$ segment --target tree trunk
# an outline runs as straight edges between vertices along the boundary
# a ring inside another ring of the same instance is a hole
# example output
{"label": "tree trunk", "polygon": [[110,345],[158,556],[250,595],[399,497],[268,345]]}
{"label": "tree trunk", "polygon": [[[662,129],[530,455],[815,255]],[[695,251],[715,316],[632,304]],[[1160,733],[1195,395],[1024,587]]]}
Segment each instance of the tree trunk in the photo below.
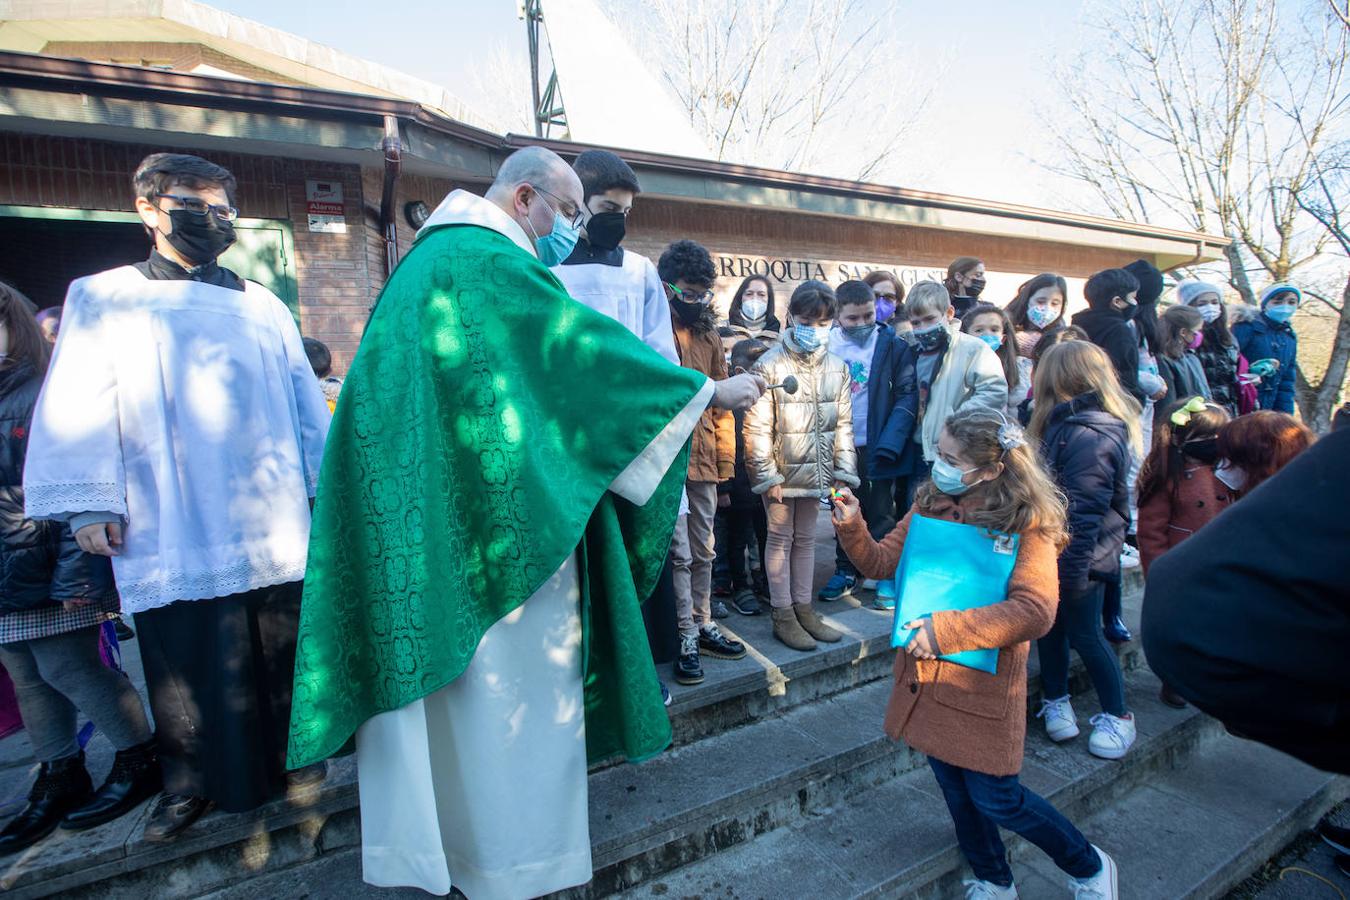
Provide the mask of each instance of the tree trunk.
{"label": "tree trunk", "polygon": [[1330,423],[1345,383],[1347,371],[1350,366],[1350,275],[1343,290],[1335,337],[1333,341],[1327,368],[1320,383],[1315,386],[1306,379],[1301,369],[1297,375],[1297,400],[1304,422],[1318,434],[1325,434],[1330,428]]}
{"label": "tree trunk", "polygon": [[1249,305],[1255,305],[1257,301],[1255,292],[1250,283],[1241,255],[1239,239],[1234,238],[1224,250],[1224,254],[1230,267],[1230,274],[1229,283],[1239,293],[1243,302]]}

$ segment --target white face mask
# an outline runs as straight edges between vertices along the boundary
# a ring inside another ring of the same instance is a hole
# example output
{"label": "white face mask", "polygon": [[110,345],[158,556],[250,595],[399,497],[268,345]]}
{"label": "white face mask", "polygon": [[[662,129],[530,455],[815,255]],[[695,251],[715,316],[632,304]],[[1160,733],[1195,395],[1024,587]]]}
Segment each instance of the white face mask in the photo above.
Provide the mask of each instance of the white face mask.
{"label": "white face mask", "polygon": [[758,320],[767,314],[767,300],[749,299],[744,299],[742,305],[741,309],[745,318],[749,320]]}
{"label": "white face mask", "polygon": [[1234,465],[1226,460],[1222,460],[1215,469],[1215,476],[1232,491],[1241,491],[1247,483],[1247,474],[1243,468]]}
{"label": "white face mask", "polygon": [[1217,320],[1222,314],[1222,307],[1217,304],[1207,304],[1196,308],[1205,323],[1211,323]]}

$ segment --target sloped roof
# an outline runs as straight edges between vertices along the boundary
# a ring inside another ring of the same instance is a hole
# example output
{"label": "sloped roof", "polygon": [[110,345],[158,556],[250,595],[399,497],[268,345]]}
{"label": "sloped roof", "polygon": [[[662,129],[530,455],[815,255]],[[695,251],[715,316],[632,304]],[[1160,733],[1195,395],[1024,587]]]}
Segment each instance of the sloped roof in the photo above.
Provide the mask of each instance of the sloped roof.
{"label": "sloped roof", "polygon": [[0,49],[41,54],[48,43],[197,43],[300,84],[335,90],[409,100],[463,122],[487,128],[488,121],[445,88],[388,67],[343,52],[336,49],[193,0],[0,0]]}

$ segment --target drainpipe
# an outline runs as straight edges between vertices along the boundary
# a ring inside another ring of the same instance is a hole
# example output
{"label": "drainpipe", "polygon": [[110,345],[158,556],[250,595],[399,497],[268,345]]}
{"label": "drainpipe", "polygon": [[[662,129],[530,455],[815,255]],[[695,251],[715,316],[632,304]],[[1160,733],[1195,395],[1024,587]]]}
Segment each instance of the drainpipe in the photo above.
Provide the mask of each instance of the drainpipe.
{"label": "drainpipe", "polygon": [[387,114],[384,118],[384,137],[381,144],[384,155],[384,166],[383,189],[380,207],[380,228],[384,240],[386,257],[385,261],[386,279],[391,276],[399,260],[397,237],[396,198],[396,185],[401,172],[401,146],[397,118]]}

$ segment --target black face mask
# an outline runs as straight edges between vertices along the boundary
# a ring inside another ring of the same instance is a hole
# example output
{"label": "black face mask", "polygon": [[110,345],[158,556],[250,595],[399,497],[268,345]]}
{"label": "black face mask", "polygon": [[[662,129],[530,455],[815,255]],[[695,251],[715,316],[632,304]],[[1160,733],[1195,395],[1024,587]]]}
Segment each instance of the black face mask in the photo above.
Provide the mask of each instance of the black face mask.
{"label": "black face mask", "polygon": [[232,224],[219,219],[214,214],[199,215],[180,209],[168,211],[173,231],[166,236],[166,241],[188,261],[197,266],[212,262],[234,244],[237,238]]}
{"label": "black face mask", "polygon": [[1212,464],[1218,459],[1217,438],[1212,437],[1188,441],[1182,444],[1184,454],[1203,463]]}
{"label": "black face mask", "polygon": [[1131,304],[1118,311],[1122,319],[1126,321],[1132,320],[1136,315],[1138,311],[1138,307],[1137,304]]}
{"label": "black face mask", "polygon": [[608,251],[616,249],[622,241],[626,232],[626,215],[616,212],[594,213],[585,225],[587,238],[590,244],[598,249]]}
{"label": "black face mask", "polygon": [[982,278],[973,279],[966,289],[966,295],[976,299],[982,292],[986,286],[986,279]]}
{"label": "black face mask", "polygon": [[702,302],[690,302],[675,298],[671,300],[671,306],[679,319],[687,327],[692,326],[700,319],[706,307]]}

